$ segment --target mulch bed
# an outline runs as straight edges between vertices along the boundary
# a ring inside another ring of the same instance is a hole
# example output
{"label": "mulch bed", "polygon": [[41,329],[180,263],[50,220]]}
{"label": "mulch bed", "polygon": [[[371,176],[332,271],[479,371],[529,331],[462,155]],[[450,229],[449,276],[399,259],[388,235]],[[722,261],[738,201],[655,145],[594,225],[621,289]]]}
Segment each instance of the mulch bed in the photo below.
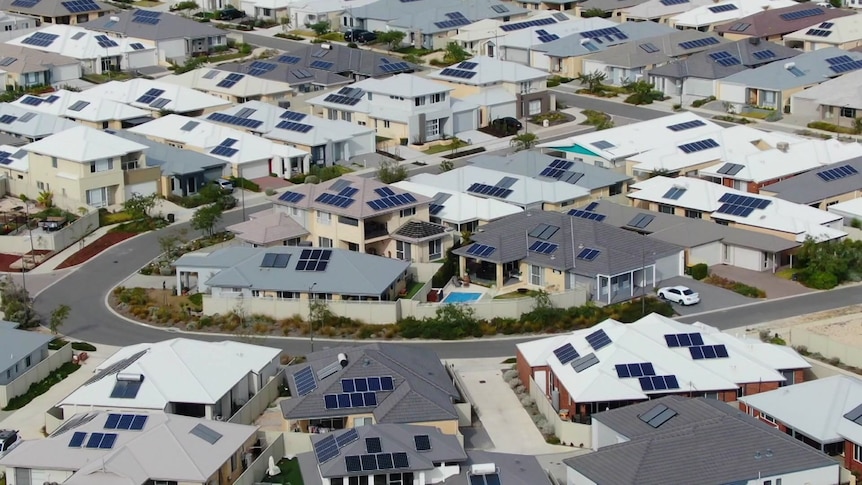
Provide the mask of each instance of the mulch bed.
{"label": "mulch bed", "polygon": [[137,235],[137,233],[117,232],[109,232],[85,247],[82,250],[77,252],[61,263],[56,269],[61,269],[71,267],[85,262],[107,249],[116,244]]}
{"label": "mulch bed", "polygon": [[20,269],[11,269],[10,265],[18,260],[22,257],[20,255],[4,254],[0,254],[0,271],[5,272],[20,271]]}

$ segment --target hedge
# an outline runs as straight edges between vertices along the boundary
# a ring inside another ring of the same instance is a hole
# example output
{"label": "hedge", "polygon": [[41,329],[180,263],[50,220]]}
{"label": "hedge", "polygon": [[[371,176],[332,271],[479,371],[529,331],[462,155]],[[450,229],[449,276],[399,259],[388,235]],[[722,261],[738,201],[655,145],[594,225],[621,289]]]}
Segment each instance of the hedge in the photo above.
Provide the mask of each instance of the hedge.
{"label": "hedge", "polygon": [[700,263],[692,266],[691,269],[691,276],[696,280],[702,280],[708,276],[708,265],[704,263]]}

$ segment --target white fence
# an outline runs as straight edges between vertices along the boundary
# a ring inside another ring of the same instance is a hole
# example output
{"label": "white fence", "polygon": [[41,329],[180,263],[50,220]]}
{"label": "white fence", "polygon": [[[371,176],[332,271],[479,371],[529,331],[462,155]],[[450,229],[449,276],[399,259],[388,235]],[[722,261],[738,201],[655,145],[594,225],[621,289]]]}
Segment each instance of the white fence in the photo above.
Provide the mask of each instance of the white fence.
{"label": "white fence", "polygon": [[234,414],[228,421],[232,423],[250,425],[260,416],[279,395],[280,390],[284,384],[284,379],[285,369],[281,369],[269,382]]}

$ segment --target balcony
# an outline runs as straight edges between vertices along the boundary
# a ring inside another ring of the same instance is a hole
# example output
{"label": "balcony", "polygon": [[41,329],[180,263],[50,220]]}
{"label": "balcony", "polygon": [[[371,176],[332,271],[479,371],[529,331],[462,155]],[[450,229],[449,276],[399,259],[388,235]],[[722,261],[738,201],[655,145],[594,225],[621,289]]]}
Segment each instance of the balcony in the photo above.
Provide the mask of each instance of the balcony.
{"label": "balcony", "polygon": [[365,241],[389,236],[388,228],[386,224],[370,221],[365,221],[364,226],[364,237]]}

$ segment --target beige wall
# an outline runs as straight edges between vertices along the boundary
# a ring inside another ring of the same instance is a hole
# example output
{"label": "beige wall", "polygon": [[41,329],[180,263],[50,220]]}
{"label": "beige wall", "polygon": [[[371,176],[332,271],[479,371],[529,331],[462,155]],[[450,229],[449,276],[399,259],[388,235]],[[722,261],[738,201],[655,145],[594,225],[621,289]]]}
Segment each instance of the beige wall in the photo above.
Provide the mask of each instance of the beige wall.
{"label": "beige wall", "polygon": [[234,458],[235,467],[232,470],[230,458],[220,467],[220,470],[213,474],[204,484],[217,483],[220,485],[232,485],[242,473],[243,469],[243,454],[253,446],[257,439],[257,436],[254,432],[249,438],[239,449],[235,451]]}
{"label": "beige wall", "polygon": [[[796,241],[796,234],[780,231],[759,227],[747,225],[732,222],[727,226],[775,236],[792,241]],[[632,198],[632,205],[640,208],[658,212],[659,203],[640,200]],[[674,215],[685,217],[685,208],[674,206]],[[702,219],[707,221],[711,220],[710,213],[702,212]],[[661,204],[664,205],[671,205],[669,204]]]}
{"label": "beige wall", "polygon": [[[822,210],[826,210],[829,206],[837,203],[844,202],[858,198],[862,195],[857,189],[856,191],[846,193],[820,200],[815,207]],[[776,196],[776,194],[768,190],[769,185],[762,189],[761,189],[759,193],[766,196]]]}
{"label": "beige wall", "polygon": [[26,393],[30,386],[44,379],[52,372],[67,362],[71,361],[73,353],[70,343],[53,353],[44,360],[37,364],[10,383],[4,386],[0,386],[0,408],[5,407],[12,398]]}

